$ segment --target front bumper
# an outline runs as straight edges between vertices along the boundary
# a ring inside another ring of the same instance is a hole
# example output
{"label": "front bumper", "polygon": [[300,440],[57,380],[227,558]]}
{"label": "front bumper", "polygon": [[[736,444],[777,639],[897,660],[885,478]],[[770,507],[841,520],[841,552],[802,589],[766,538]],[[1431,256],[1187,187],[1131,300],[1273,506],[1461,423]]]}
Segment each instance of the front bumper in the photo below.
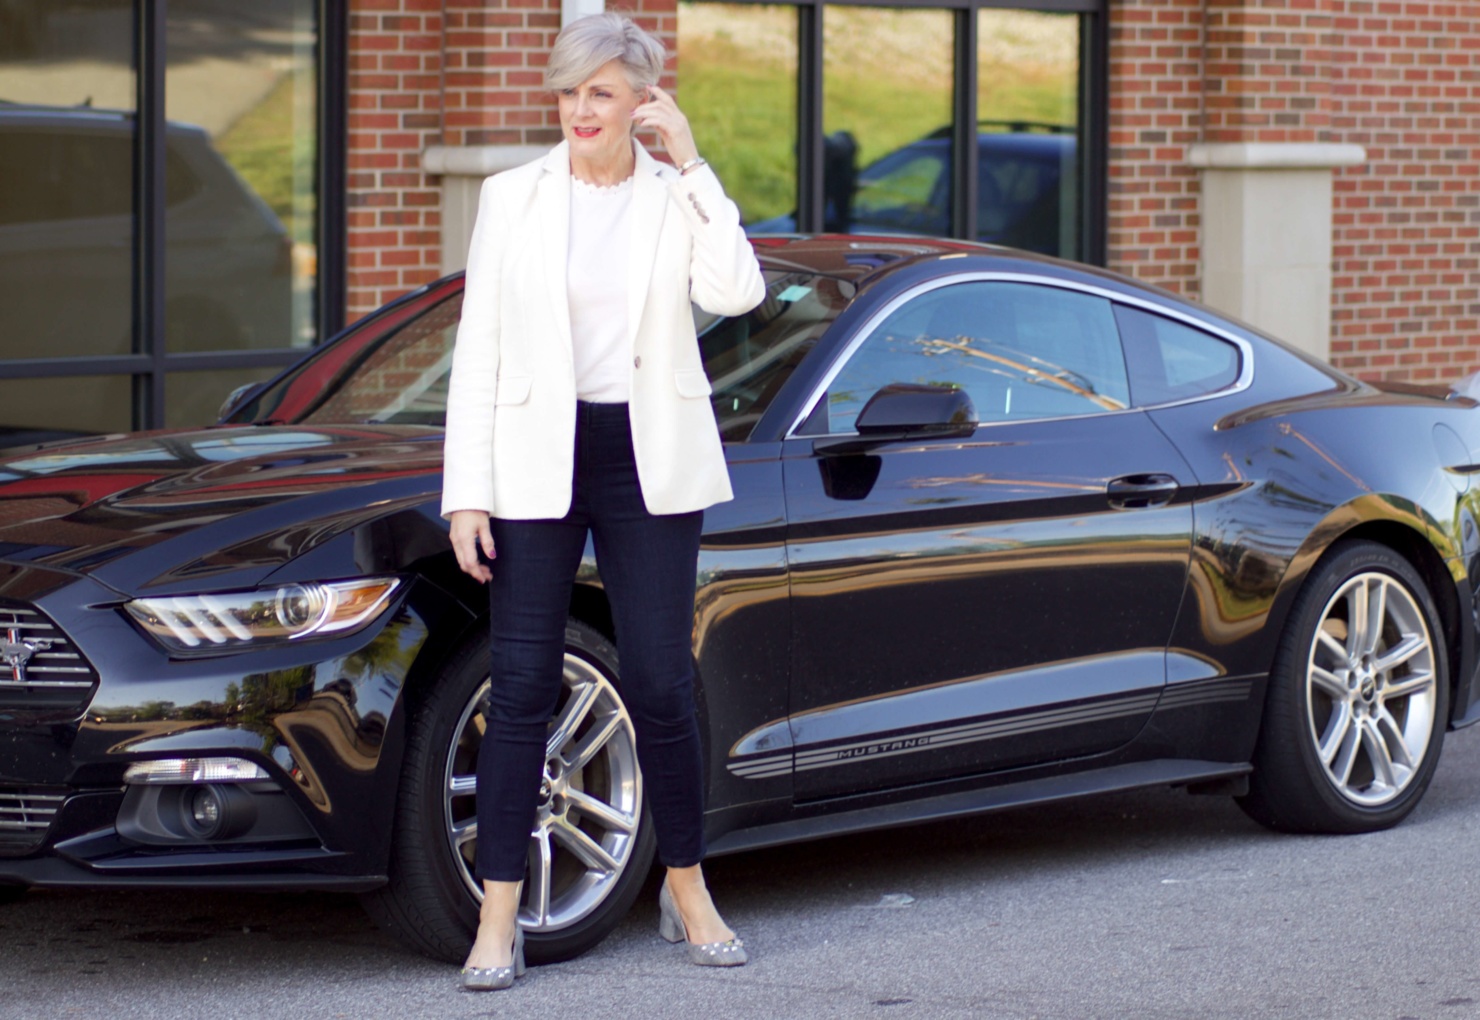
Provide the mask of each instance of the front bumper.
{"label": "front bumper", "polygon": [[[0,883],[51,886],[207,885],[219,888],[369,889],[384,882],[403,735],[402,689],[423,663],[431,619],[445,610],[445,599],[431,585],[410,583],[374,626],[346,637],[195,660],[172,660],[124,617],[117,594],[90,579],[29,566],[0,563],[0,600],[25,589],[30,603],[56,623],[99,674],[92,695],[66,711],[13,696],[0,715],[0,870]],[[232,757],[255,762],[268,777],[235,790],[257,806],[248,830],[218,839],[201,839],[168,822],[171,801],[124,782],[127,765],[142,759]]]}

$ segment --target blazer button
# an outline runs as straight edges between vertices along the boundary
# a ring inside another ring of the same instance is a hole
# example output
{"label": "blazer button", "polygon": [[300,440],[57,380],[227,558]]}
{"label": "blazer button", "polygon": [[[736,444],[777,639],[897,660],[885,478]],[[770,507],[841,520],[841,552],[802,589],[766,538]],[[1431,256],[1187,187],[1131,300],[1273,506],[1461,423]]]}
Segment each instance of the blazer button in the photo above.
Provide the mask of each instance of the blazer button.
{"label": "blazer button", "polygon": [[640,369],[641,365],[641,357],[637,355],[634,359],[634,369]]}

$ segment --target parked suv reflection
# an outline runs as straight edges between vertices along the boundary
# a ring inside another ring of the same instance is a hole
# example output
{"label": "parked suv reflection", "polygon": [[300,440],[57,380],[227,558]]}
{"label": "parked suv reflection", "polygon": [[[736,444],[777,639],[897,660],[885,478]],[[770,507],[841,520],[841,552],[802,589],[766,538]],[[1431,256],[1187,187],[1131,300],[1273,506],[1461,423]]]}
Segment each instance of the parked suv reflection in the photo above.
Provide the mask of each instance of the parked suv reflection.
{"label": "parked suv reflection", "polygon": [[[1037,123],[983,121],[978,135],[979,159],[976,240],[1069,258],[1077,256],[1076,143],[1072,127]],[[856,144],[846,131],[828,136],[824,179],[826,231],[847,233],[951,235],[952,210],[952,130],[946,126],[875,161],[849,179]],[[748,225],[749,233],[795,232],[795,213]]]}
{"label": "parked suv reflection", "polygon": [[[134,233],[134,115],[113,111],[0,103],[0,322],[12,357],[96,356],[130,353]],[[166,340],[173,352],[284,346],[290,331],[291,241],[281,221],[213,148],[207,132],[189,124],[169,123],[166,135],[165,184],[167,246]]]}

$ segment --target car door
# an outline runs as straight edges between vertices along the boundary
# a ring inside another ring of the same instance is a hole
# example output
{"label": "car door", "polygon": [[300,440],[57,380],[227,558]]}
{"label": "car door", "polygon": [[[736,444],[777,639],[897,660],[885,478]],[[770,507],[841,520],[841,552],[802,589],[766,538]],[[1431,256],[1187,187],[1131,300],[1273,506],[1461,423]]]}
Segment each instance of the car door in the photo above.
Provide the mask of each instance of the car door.
{"label": "car door", "polygon": [[[1148,718],[1165,680],[1165,651],[1188,572],[1192,510],[1179,493],[1192,474],[1179,453],[1143,413],[1130,409],[1126,368],[1110,300],[1102,294],[1050,282],[1008,278],[958,278],[920,286],[888,303],[849,345],[810,403],[811,412],[782,447],[792,605],[792,689],[789,725],[796,797],[804,800],[1103,753],[1129,742]],[[818,437],[853,434],[854,420],[873,392],[893,382],[958,387],[971,396],[980,424],[968,437],[895,441],[841,453]]]}

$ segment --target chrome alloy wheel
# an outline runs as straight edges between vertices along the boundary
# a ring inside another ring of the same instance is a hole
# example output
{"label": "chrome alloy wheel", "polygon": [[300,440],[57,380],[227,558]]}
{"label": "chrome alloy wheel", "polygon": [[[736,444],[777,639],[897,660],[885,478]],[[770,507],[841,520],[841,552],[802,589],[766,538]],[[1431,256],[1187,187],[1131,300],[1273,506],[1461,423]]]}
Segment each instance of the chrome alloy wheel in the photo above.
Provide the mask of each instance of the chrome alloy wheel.
{"label": "chrome alloy wheel", "polygon": [[1422,611],[1411,592],[1391,574],[1365,571],[1342,584],[1324,606],[1307,662],[1306,685],[1309,731],[1327,778],[1345,799],[1364,808],[1390,803],[1406,789],[1423,764],[1434,729],[1437,700],[1434,642]]}
{"label": "chrome alloy wheel", "polygon": [[[611,894],[633,854],[641,815],[642,791],[633,726],[627,710],[608,679],[591,663],[567,652],[564,664],[565,688],[550,727],[536,823],[531,834],[529,860],[519,918],[526,932],[551,932],[566,928],[590,915]],[[467,890],[481,902],[482,888],[473,875],[477,833],[475,797],[477,759],[486,724],[479,708],[490,687],[487,678],[477,688],[461,713],[447,758],[444,819],[446,837]]]}

